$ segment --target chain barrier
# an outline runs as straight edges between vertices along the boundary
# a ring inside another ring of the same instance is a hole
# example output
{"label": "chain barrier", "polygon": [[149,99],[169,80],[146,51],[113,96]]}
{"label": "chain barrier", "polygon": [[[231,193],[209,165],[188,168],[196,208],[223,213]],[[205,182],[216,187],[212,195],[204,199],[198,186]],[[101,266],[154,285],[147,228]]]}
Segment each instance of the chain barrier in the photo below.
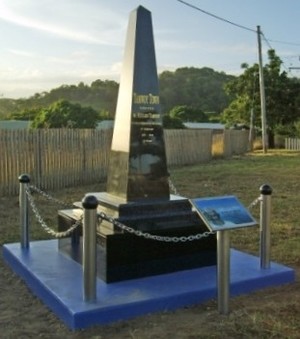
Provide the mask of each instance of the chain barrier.
{"label": "chain barrier", "polygon": [[70,207],[72,204],[61,201],[53,197],[49,194],[43,191],[37,187],[33,185],[29,185],[30,190],[34,191],[34,192],[38,193],[48,200],[55,203],[55,204],[60,205],[66,207]]}
{"label": "chain barrier", "polygon": [[[143,232],[139,230],[134,229],[119,222],[113,218],[108,216],[103,212],[98,213],[98,217],[101,221],[105,220],[109,222],[116,227],[131,234],[133,234],[139,237],[143,237],[144,238],[162,242],[166,242],[170,243],[171,242],[175,243],[199,240],[207,237],[216,233],[215,231],[208,231],[201,234],[177,237],[163,236],[151,234],[147,232]],[[179,195],[178,191],[173,183],[169,177],[168,182],[170,190],[175,194],[173,195]]]}
{"label": "chain barrier", "polygon": [[[193,235],[176,237],[164,236],[157,235],[146,232],[140,231],[125,225],[121,223],[115,219],[106,215],[104,212],[97,213],[99,225],[104,219],[116,227],[124,231],[146,239],[149,239],[162,242],[173,242],[173,243],[193,241],[208,237],[216,233],[215,231],[206,231],[206,232]],[[33,212],[44,230],[49,234],[57,238],[65,237],[71,234],[77,228],[82,225],[83,215],[67,230],[63,232],[57,232],[48,226],[43,219],[39,212],[32,196],[30,190],[32,190],[40,194],[47,199],[59,205],[69,207],[70,205],[55,198],[33,185],[29,185],[26,189],[26,193],[31,206]],[[257,197],[248,207],[248,210],[250,210],[254,207],[261,201],[261,197]],[[170,178],[168,180],[170,188],[175,195],[178,195],[178,191],[172,182]]]}
{"label": "chain barrier", "polygon": [[[45,231],[49,234],[57,238],[60,238],[65,237],[69,235],[76,229],[80,226],[82,225],[82,221],[83,217],[82,217],[75,222],[69,229],[63,232],[57,232],[48,226],[47,225],[42,217],[39,212],[36,205],[33,197],[31,194],[30,190],[30,186],[26,188],[26,193],[33,212],[37,220]],[[37,190],[41,192],[43,191]],[[59,200],[53,199],[57,201]]]}
{"label": "chain barrier", "polygon": [[103,212],[99,213],[98,212],[98,216],[101,220],[105,220],[109,222],[115,226],[127,232],[143,238],[148,239],[154,240],[162,242],[174,242],[174,243],[191,241],[198,240],[205,238],[211,235],[212,235],[216,233],[213,231],[208,231],[201,234],[191,235],[187,236],[175,237],[164,236],[156,235],[145,232],[139,231],[141,230],[136,230],[123,224],[119,222],[113,218],[108,216]]}
{"label": "chain barrier", "polygon": [[[179,195],[178,191],[173,183],[169,177],[168,181],[170,190],[176,195]],[[259,203],[260,203],[261,199],[260,195],[259,197],[258,197],[248,206],[248,210],[250,210],[254,207]]]}
{"label": "chain barrier", "polygon": [[254,200],[248,207],[248,209],[249,211],[259,203],[260,203],[262,199],[261,198],[260,196]]}

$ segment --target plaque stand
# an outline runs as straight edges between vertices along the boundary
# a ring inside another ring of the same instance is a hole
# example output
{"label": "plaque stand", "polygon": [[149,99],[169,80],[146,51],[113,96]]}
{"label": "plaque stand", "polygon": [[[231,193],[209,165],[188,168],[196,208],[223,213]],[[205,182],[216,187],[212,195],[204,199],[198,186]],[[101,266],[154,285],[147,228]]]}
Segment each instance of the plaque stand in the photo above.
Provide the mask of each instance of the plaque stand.
{"label": "plaque stand", "polygon": [[217,232],[217,281],[218,303],[218,309],[219,313],[225,315],[229,313],[230,284],[230,230],[225,230]]}

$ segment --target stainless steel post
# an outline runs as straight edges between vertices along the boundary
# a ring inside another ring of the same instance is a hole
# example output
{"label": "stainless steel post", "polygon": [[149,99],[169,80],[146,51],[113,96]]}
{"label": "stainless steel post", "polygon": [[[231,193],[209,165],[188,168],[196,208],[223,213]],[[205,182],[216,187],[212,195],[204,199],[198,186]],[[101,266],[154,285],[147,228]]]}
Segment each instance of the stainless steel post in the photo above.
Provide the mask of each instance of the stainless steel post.
{"label": "stainless steel post", "polygon": [[217,277],[218,287],[217,285],[218,293],[218,310],[220,314],[229,314],[229,307],[230,285],[230,233],[229,235],[230,230],[217,231]]}
{"label": "stainless steel post", "polygon": [[20,232],[21,238],[20,242],[21,244],[21,248],[25,249],[29,248],[29,224],[28,203],[28,199],[27,195],[26,190],[30,181],[30,177],[26,174],[23,174],[19,176],[20,189],[19,194],[20,219]]}
{"label": "stainless steel post", "polygon": [[83,209],[84,207],[83,222],[83,293],[84,301],[89,302],[94,302],[96,299],[96,229],[97,219],[96,210],[98,202],[95,196],[90,195],[85,197],[82,201]]}
{"label": "stainless steel post", "polygon": [[271,199],[272,189],[269,185],[265,184],[260,187],[261,198],[260,207],[260,266],[262,269],[266,269],[270,267],[270,247],[271,239],[270,241],[271,233],[270,229],[271,211]]}

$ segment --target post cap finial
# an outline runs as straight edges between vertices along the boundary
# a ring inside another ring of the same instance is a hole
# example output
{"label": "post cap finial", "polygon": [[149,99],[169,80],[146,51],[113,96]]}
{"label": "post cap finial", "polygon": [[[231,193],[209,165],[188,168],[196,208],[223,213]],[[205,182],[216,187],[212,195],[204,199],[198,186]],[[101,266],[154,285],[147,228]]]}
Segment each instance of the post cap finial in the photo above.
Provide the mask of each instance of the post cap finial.
{"label": "post cap finial", "polygon": [[260,193],[264,195],[271,195],[272,193],[272,188],[271,186],[267,184],[263,184],[260,188]]}
{"label": "post cap finial", "polygon": [[85,209],[96,209],[98,205],[98,201],[96,197],[92,195],[88,195],[84,197],[82,201],[82,204]]}
{"label": "post cap finial", "polygon": [[27,174],[21,174],[18,178],[20,183],[29,183],[30,181],[30,176]]}

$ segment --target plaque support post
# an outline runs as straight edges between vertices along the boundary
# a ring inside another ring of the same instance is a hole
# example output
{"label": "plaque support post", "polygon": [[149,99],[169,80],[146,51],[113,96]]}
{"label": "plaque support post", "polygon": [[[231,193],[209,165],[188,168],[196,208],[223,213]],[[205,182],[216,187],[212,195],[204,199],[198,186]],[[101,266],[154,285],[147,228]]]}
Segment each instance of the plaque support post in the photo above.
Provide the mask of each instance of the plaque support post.
{"label": "plaque support post", "polygon": [[217,277],[218,309],[219,313],[225,315],[229,313],[229,306],[230,284],[230,235],[229,230],[223,230],[217,232]]}
{"label": "plaque support post", "polygon": [[272,189],[269,185],[265,184],[260,187],[261,198],[260,209],[260,266],[262,269],[266,269],[270,268],[270,239],[271,235],[270,234],[271,206],[271,199]]}
{"label": "plaque support post", "polygon": [[95,196],[91,195],[85,197],[82,202],[84,208],[83,221],[83,293],[84,301],[89,302],[96,302],[96,237],[96,227],[97,219],[96,210],[98,202]]}
{"label": "plaque support post", "polygon": [[29,224],[28,203],[28,199],[27,195],[26,190],[30,181],[30,178],[28,174],[23,174],[19,176],[20,188],[19,194],[20,216],[20,222],[21,248],[26,249],[30,248],[29,247]]}

